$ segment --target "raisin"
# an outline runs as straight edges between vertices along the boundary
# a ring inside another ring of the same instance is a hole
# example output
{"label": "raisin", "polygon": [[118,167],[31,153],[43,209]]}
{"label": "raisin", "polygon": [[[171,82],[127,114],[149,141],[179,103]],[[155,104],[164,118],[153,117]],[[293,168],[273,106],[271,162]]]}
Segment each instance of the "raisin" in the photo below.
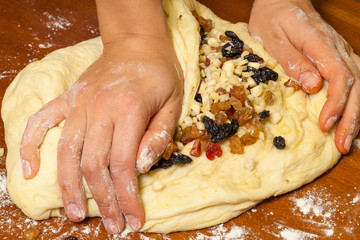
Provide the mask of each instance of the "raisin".
{"label": "raisin", "polygon": [[255,54],[251,53],[250,54],[245,56],[244,59],[248,60],[248,62],[258,62],[263,63],[264,61],[262,58]]}
{"label": "raisin", "polygon": [[218,126],[218,130],[216,133],[211,136],[211,141],[214,143],[216,143],[224,139],[228,138],[232,136],[236,133],[239,128],[239,124],[238,124],[237,120],[232,120],[232,122],[230,123],[226,123]]}
{"label": "raisin", "polygon": [[221,111],[225,111],[231,108],[231,106],[230,102],[217,102],[213,104],[212,103],[210,111],[214,114],[216,114],[220,112]]}
{"label": "raisin", "polygon": [[225,35],[230,38],[232,38],[230,39],[234,42],[242,42],[237,35],[233,32],[228,30],[229,31],[225,31]]}
{"label": "raisin", "polygon": [[206,157],[210,160],[214,160],[215,158],[215,156],[220,157],[222,156],[222,152],[221,147],[218,143],[213,143],[209,144],[206,148]]}
{"label": "raisin", "polygon": [[156,165],[155,165],[150,169],[152,170],[157,168],[161,168],[166,169],[172,166],[173,165],[173,161],[169,159],[170,160],[166,160],[162,158],[162,159],[159,160]]}
{"label": "raisin", "polygon": [[191,163],[192,161],[192,159],[190,157],[180,153],[174,152],[171,156],[170,161],[171,159],[174,164],[184,164]]}
{"label": "raisin", "polygon": [[235,135],[230,138],[230,152],[236,154],[243,154],[244,152],[244,148],[241,142],[241,140],[239,136]]}
{"label": "raisin", "polygon": [[243,125],[247,122],[253,118],[253,109],[251,109],[247,107],[243,107],[237,110],[236,111],[233,116],[233,119],[236,119],[241,127]]}
{"label": "raisin", "polygon": [[230,38],[231,38],[232,42],[228,42],[222,47],[221,52],[222,50],[222,55],[227,58],[238,58],[240,57],[242,52],[243,52],[244,42],[241,40],[239,38],[234,32],[230,31],[225,31],[225,35]]}
{"label": "raisin", "polygon": [[234,108],[235,107],[231,107],[230,109],[226,111],[226,116],[227,114],[228,118],[233,119],[233,117],[236,111]]}
{"label": "raisin", "polygon": [[226,44],[222,46],[221,51],[223,56],[227,58],[238,58],[240,57],[243,50],[243,43],[237,42],[227,42]]}
{"label": "raisin", "polygon": [[189,157],[183,154],[175,152],[174,151],[168,161],[163,158],[162,158],[150,169],[153,170],[157,168],[161,168],[166,169],[170,167],[175,164],[185,164],[193,162],[191,161],[193,160]]}
{"label": "raisin", "polygon": [[271,80],[276,81],[278,78],[278,73],[269,68],[265,67],[259,69],[253,68],[255,67],[248,66],[246,71],[248,72],[252,72],[255,73],[251,76],[257,84],[263,83],[267,83],[267,81]]}
{"label": "raisin", "polygon": [[245,124],[245,128],[247,128],[247,129],[250,134],[250,136],[254,137],[255,138],[259,138],[260,133],[260,129],[254,124],[254,118],[252,122],[248,122]]}
{"label": "raisin", "polygon": [[265,91],[264,95],[264,99],[267,104],[271,105],[273,102],[275,98],[275,96],[270,90],[266,90],[268,91]]}
{"label": "raisin", "polygon": [[68,236],[70,237],[66,237],[65,240],[77,240],[79,239],[73,236]]}
{"label": "raisin", "polygon": [[190,155],[197,157],[199,157],[201,154],[201,141],[200,139],[196,139],[193,144],[193,146],[191,150],[190,151]]}
{"label": "raisin", "polygon": [[223,42],[227,41],[231,41],[233,40],[229,37],[222,35],[220,35],[219,39],[221,39],[219,40]]}
{"label": "raisin", "polygon": [[233,86],[230,90],[230,92],[231,96],[232,96],[240,100],[243,106],[244,104],[245,106],[245,102],[247,99],[247,95],[246,97],[245,89],[243,85],[239,85],[241,86]]}
{"label": "raisin", "polygon": [[202,104],[202,98],[201,94],[198,93],[197,95],[196,93],[195,100],[196,101]]}
{"label": "raisin", "polygon": [[211,19],[206,19],[201,16],[199,16],[198,19],[199,24],[202,26],[203,26],[204,30],[204,32],[209,32],[211,31],[213,27],[213,23]]}
{"label": "raisin", "polygon": [[196,124],[194,123],[193,123],[191,128],[190,135],[189,134],[190,138],[196,139],[201,137],[205,132],[204,130],[200,130],[198,129]]}
{"label": "raisin", "polygon": [[284,149],[286,146],[285,139],[281,136],[277,136],[276,137],[275,136],[273,140],[274,146],[278,149]]}
{"label": "raisin", "polygon": [[243,146],[246,146],[254,144],[257,140],[259,138],[253,137],[250,133],[246,133],[240,138],[241,140],[241,142]]}
{"label": "raisin", "polygon": [[258,115],[260,119],[266,119],[270,117],[270,111],[266,110],[263,111],[258,114]]}
{"label": "raisin", "polygon": [[243,107],[243,105],[241,101],[233,96],[231,96],[229,101],[232,107],[236,110],[241,109],[239,108]]}
{"label": "raisin", "polygon": [[181,141],[182,131],[182,130],[181,126],[177,126],[174,136],[174,141],[179,141],[177,142]]}
{"label": "raisin", "polygon": [[172,143],[169,144],[163,154],[162,157],[163,158],[166,160],[168,160],[171,156],[172,153],[176,150],[177,150],[177,146],[176,144],[172,142]]}
{"label": "raisin", "polygon": [[220,125],[226,123],[228,119],[228,117],[225,111],[220,111],[219,113],[215,114],[215,121],[217,125]]}
{"label": "raisin", "polygon": [[205,33],[204,28],[201,24],[200,27],[200,35],[202,40],[203,40]]}
{"label": "raisin", "polygon": [[212,142],[216,143],[222,140],[230,137],[234,135],[237,131],[239,127],[239,125],[237,120],[232,120],[232,122],[230,123],[221,124],[218,127],[215,121],[206,116],[204,116],[202,120],[208,133],[212,136],[210,138]]}
{"label": "raisin", "polygon": [[283,84],[287,87],[293,87],[295,91],[300,90],[302,87],[301,83],[294,79],[291,78]]}
{"label": "raisin", "polygon": [[215,135],[216,134],[218,130],[218,126],[216,125],[215,121],[210,118],[206,116],[205,115],[202,119],[203,124],[204,123],[206,131],[211,135]]}
{"label": "raisin", "polygon": [[186,140],[190,139],[190,137],[191,127],[189,126],[187,127],[186,128],[182,130],[182,134],[180,140],[181,142],[185,142]]}

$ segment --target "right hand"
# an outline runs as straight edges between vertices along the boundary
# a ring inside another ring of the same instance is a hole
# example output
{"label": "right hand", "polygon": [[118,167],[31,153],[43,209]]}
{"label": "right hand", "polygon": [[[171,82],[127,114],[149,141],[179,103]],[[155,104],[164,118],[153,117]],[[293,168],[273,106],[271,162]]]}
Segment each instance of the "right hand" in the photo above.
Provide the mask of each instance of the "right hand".
{"label": "right hand", "polygon": [[48,129],[66,119],[58,145],[58,179],[65,210],[69,218],[74,221],[82,221],[86,216],[86,200],[81,180],[83,175],[98,206],[106,228],[109,233],[120,233],[124,228],[124,215],[130,226],[135,230],[139,230],[144,222],[144,211],[139,197],[135,166],[142,173],[147,172],[171,141],[181,109],[183,86],[182,73],[173,49],[171,37],[155,37],[144,35],[121,36],[120,40],[105,44],[102,56],[83,73],[77,82],[62,95],[44,106],[30,118],[24,133],[20,151],[23,164],[23,170],[26,180],[35,177],[38,172],[40,163],[39,148]]}

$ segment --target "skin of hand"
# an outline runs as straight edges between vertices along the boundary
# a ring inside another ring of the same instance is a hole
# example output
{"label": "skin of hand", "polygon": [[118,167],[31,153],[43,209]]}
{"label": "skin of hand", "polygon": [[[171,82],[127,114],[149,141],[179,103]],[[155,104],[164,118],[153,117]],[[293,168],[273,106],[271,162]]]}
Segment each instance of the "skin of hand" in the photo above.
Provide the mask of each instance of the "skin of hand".
{"label": "skin of hand", "polygon": [[86,216],[86,202],[81,180],[83,174],[98,206],[108,232],[113,233],[118,233],[123,230],[124,222],[121,212],[125,215],[128,222],[134,230],[138,230],[144,222],[144,212],[138,193],[136,173],[135,166],[141,172],[147,172],[154,162],[162,153],[170,142],[174,133],[177,120],[181,111],[182,87],[182,82],[176,57],[170,42],[156,39],[137,37],[123,38],[121,43],[112,43],[104,48],[104,54],[82,74],[78,81],[61,96],[50,102],[30,118],[24,134],[21,149],[21,155],[23,163],[24,176],[28,179],[32,178],[38,173],[40,162],[38,149],[47,130],[66,119],[58,145],[58,178],[67,216],[74,221],[82,221]]}
{"label": "skin of hand", "polygon": [[[105,226],[108,232],[113,234],[122,232],[126,220],[133,230],[139,230],[145,221],[144,210],[138,192],[136,168],[141,173],[147,172],[163,152],[171,141],[181,109],[183,86],[182,72],[176,57],[160,1],[124,0],[99,0],[97,3],[101,34],[104,47],[102,56],[83,73],[75,84],[59,97],[48,103],[30,118],[24,133],[20,151],[25,179],[31,179],[38,173],[40,164],[39,149],[47,130],[66,119],[59,141],[57,153],[58,163],[58,180],[66,214],[72,221],[81,221],[86,217],[87,207],[82,180],[83,176],[97,204]],[[158,18],[152,16],[152,22],[147,21],[147,14],[155,14]],[[140,17],[142,22],[131,19]]]}
{"label": "skin of hand", "polygon": [[269,53],[274,56],[289,76],[299,81],[302,85],[303,90],[307,93],[315,93],[321,89],[323,79],[329,82],[328,98],[319,116],[319,126],[322,131],[329,131],[335,124],[339,120],[335,136],[335,142],[338,149],[343,155],[349,152],[353,139],[357,136],[360,126],[360,57],[354,53],[349,45],[334,29],[323,20],[313,7],[311,1],[307,0],[255,0],[249,22],[249,31],[254,38],[260,41]]}

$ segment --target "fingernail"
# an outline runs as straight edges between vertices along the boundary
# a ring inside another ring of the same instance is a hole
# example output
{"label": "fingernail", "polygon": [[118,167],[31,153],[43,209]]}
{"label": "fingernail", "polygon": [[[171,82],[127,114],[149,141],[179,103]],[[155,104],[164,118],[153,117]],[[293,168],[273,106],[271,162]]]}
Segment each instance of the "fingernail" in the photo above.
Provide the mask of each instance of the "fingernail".
{"label": "fingernail", "polygon": [[74,219],[79,219],[79,220],[85,217],[84,215],[85,215],[84,211],[83,211],[75,204],[71,203],[66,206],[67,214],[69,218]]}
{"label": "fingernail", "polygon": [[127,215],[126,218],[127,221],[131,228],[135,231],[139,230],[141,228],[141,224],[139,220],[135,217],[131,215]]}
{"label": "fingernail", "polygon": [[108,232],[112,234],[120,233],[120,229],[118,225],[113,219],[109,218],[103,220],[104,222],[105,227]]}
{"label": "fingernail", "polygon": [[312,72],[306,72],[302,73],[299,79],[300,83],[301,82],[305,89],[310,90],[311,90],[316,87],[319,82],[320,79],[317,76],[317,75]]}
{"label": "fingernail", "polygon": [[325,125],[325,129],[328,131],[332,128],[337,120],[337,116],[333,116],[331,117],[327,120],[327,121]]}
{"label": "fingernail", "polygon": [[137,169],[142,173],[148,172],[151,167],[156,157],[154,151],[150,148],[148,147],[143,150],[143,151],[140,155],[139,159],[137,162]]}
{"label": "fingernail", "polygon": [[28,161],[24,160],[22,160],[22,164],[23,174],[25,178],[29,178],[31,174],[31,170],[30,163]]}
{"label": "fingernail", "polygon": [[344,147],[349,153],[352,143],[352,141],[353,139],[351,135],[348,135],[346,138],[344,145]]}

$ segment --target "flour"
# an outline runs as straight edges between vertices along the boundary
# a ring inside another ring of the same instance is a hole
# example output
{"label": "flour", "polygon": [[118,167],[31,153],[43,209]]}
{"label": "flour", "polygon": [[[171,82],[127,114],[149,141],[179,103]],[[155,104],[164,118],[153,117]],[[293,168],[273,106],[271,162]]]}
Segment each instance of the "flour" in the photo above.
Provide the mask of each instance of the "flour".
{"label": "flour", "polygon": [[40,48],[50,48],[55,46],[56,45],[46,42],[44,43],[42,43],[37,46]]}
{"label": "flour", "polygon": [[207,235],[202,233],[198,233],[195,238],[190,238],[190,240],[230,240],[234,239],[238,240],[245,239],[245,236],[250,234],[249,233],[244,227],[234,226],[230,228],[225,227],[222,223],[220,225],[210,228],[210,236]]}
{"label": "flour", "polygon": [[61,30],[66,30],[72,25],[66,18],[59,16],[55,16],[47,12],[44,12],[43,15],[45,15],[48,19],[50,21],[46,22],[46,27],[52,30],[63,29]]}
{"label": "flour", "polygon": [[319,236],[314,234],[309,233],[287,227],[288,228],[285,228],[280,232],[280,236],[285,240],[302,240],[311,239],[315,239],[319,238]]}
{"label": "flour", "polygon": [[10,70],[8,71],[4,71],[0,73],[0,79],[13,77],[19,72],[16,70]]}

